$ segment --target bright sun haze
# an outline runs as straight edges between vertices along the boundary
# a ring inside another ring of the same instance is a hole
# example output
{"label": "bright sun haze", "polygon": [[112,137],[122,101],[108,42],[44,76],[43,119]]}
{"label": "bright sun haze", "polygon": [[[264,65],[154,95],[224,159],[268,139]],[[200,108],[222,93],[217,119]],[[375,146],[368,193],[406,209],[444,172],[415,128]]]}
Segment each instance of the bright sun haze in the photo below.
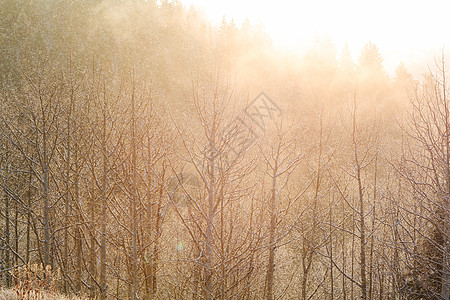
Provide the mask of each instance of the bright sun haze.
{"label": "bright sun haze", "polygon": [[207,299],[312,299],[450,299],[450,49],[444,47],[450,38],[449,4],[441,0],[297,0],[218,0],[0,0],[0,298],[71,300],[106,299]]}
{"label": "bright sun haze", "polygon": [[187,7],[193,5],[203,11],[214,24],[219,24],[224,16],[229,22],[232,18],[239,27],[247,17],[252,24],[260,24],[271,37],[276,45],[299,53],[310,46],[316,36],[328,36],[336,45],[338,53],[347,42],[355,60],[358,56],[362,47],[369,41],[375,43],[383,54],[385,67],[391,73],[402,60],[414,74],[425,72],[427,65],[433,63],[432,58],[438,55],[450,37],[446,32],[448,26],[446,22],[450,4],[444,1],[435,0],[427,1],[394,1],[390,0],[370,1],[344,0],[290,1],[286,0],[272,1],[241,1],[237,0],[221,1],[193,0],[180,0]]}

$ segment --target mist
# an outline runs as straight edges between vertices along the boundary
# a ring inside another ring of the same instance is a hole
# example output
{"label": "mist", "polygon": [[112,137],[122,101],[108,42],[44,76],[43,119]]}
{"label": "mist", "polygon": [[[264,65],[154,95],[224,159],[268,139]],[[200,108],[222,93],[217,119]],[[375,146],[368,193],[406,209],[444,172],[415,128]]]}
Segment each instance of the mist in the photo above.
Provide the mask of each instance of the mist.
{"label": "mist", "polygon": [[[410,42],[411,31],[405,30],[404,39],[393,34],[403,30],[392,25],[397,13],[389,12],[385,24],[373,25],[362,13],[328,31],[340,14],[318,15],[319,4],[304,10],[303,28],[280,35],[291,13],[273,12],[271,21],[262,19],[273,7],[262,5],[258,16],[247,6],[235,17],[203,7],[175,1],[26,1],[4,0],[0,2],[0,298],[15,299],[273,299],[449,299],[450,130],[446,51],[435,36]],[[349,0],[334,7],[338,11],[364,7]],[[382,1],[374,11],[382,14],[387,4]],[[282,43],[292,35],[292,47]],[[317,31],[304,33],[308,24]],[[388,29],[393,35],[379,38]],[[416,14],[421,6],[412,6]]]}

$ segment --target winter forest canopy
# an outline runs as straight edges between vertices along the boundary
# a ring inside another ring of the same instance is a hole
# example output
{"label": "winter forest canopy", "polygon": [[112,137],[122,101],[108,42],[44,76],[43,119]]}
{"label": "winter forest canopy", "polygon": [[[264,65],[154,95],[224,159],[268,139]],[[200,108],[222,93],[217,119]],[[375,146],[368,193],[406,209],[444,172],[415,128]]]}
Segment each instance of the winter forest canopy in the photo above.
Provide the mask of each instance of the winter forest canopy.
{"label": "winter forest canopy", "polygon": [[225,18],[219,26],[213,26],[193,7],[187,8],[175,1],[1,0],[0,5],[0,287],[21,292],[39,289],[92,299],[450,299],[450,109],[445,51],[422,77],[416,80],[400,61],[394,75],[388,75],[383,65],[383,55],[375,44],[369,41],[354,58],[348,46],[338,50],[330,37],[317,36],[313,46],[301,55],[278,49],[261,27],[245,22],[239,26]]}

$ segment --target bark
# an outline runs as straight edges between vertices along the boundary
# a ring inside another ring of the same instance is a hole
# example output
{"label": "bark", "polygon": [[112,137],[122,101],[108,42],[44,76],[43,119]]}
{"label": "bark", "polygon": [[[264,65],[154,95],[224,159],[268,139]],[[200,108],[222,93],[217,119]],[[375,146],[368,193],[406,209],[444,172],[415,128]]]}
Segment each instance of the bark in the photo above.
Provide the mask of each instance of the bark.
{"label": "bark", "polygon": [[215,190],[215,150],[214,140],[212,138],[210,141],[210,147],[208,165],[208,175],[209,179],[208,186],[208,207],[207,222],[206,245],[206,276],[205,285],[206,295],[206,299],[213,299],[212,270],[212,265],[213,245],[214,241],[213,236],[214,212]]}
{"label": "bark", "polygon": [[367,288],[366,265],[366,243],[365,220],[364,192],[364,187],[362,183],[361,171],[361,167],[358,155],[358,145],[356,139],[356,127],[355,120],[356,116],[352,116],[354,120],[353,131],[354,159],[356,171],[356,178],[358,185],[359,207],[359,212],[358,212],[360,227],[360,237],[359,235],[360,243],[360,259],[361,295],[361,299],[366,300],[367,298]]}
{"label": "bark", "polygon": [[50,264],[50,233],[49,212],[50,208],[49,203],[49,172],[48,157],[47,140],[46,123],[44,119],[43,128],[44,126],[43,137],[43,177],[42,181],[43,187],[43,216],[44,238],[44,246],[43,253],[44,251],[43,265],[46,266]]}
{"label": "bark", "polygon": [[277,221],[276,210],[276,197],[277,175],[278,168],[276,160],[275,165],[273,170],[272,181],[271,195],[269,203],[270,223],[269,234],[269,254],[267,270],[266,279],[266,300],[274,300],[273,292],[275,263],[276,237],[276,225]]}
{"label": "bark", "polygon": [[79,176],[80,168],[78,158],[78,153],[79,149],[77,144],[75,147],[75,167],[74,190],[74,200],[76,211],[76,221],[77,223],[75,229],[75,252],[76,256],[75,277],[75,286],[76,294],[79,295],[81,294],[82,274],[82,245],[81,224],[83,219],[82,215],[80,195],[80,187]]}
{"label": "bark", "polygon": [[107,125],[107,110],[106,91],[106,87],[104,87],[102,121],[101,149],[102,155],[102,179],[101,202],[101,229],[100,252],[100,286],[101,290],[100,299],[106,299],[106,291],[107,287],[106,276],[106,269],[107,259],[106,253],[107,244],[106,246],[107,222],[107,207],[108,203],[107,194],[107,182],[108,162],[106,141],[107,137],[106,135]]}
{"label": "bark", "polygon": [[7,192],[6,188],[4,188],[4,194],[5,216],[5,224],[4,241],[3,250],[5,254],[5,263],[4,268],[7,272],[4,272],[5,280],[5,284],[8,288],[11,284],[11,277],[9,271],[10,269],[11,271],[10,238],[10,198]]}
{"label": "bark", "polygon": [[137,204],[138,200],[137,189],[137,156],[136,141],[135,132],[136,128],[135,105],[135,96],[134,83],[133,81],[132,100],[131,98],[132,112],[131,145],[132,157],[132,202],[131,207],[132,229],[132,292],[131,299],[139,299],[138,290],[138,276],[137,271],[138,267],[137,242],[137,236],[138,232],[137,223],[138,223],[137,216]]}

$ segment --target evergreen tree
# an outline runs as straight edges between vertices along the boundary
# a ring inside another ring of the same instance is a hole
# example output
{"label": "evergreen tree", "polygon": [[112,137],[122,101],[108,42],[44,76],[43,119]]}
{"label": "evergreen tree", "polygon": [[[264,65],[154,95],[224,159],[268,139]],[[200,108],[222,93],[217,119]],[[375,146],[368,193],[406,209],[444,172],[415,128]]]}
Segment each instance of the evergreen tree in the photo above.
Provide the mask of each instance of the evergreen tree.
{"label": "evergreen tree", "polygon": [[358,90],[360,90],[365,98],[375,104],[380,104],[386,97],[388,85],[388,77],[383,66],[383,59],[377,46],[369,41],[363,48],[360,56],[358,60],[359,64],[358,80]]}

